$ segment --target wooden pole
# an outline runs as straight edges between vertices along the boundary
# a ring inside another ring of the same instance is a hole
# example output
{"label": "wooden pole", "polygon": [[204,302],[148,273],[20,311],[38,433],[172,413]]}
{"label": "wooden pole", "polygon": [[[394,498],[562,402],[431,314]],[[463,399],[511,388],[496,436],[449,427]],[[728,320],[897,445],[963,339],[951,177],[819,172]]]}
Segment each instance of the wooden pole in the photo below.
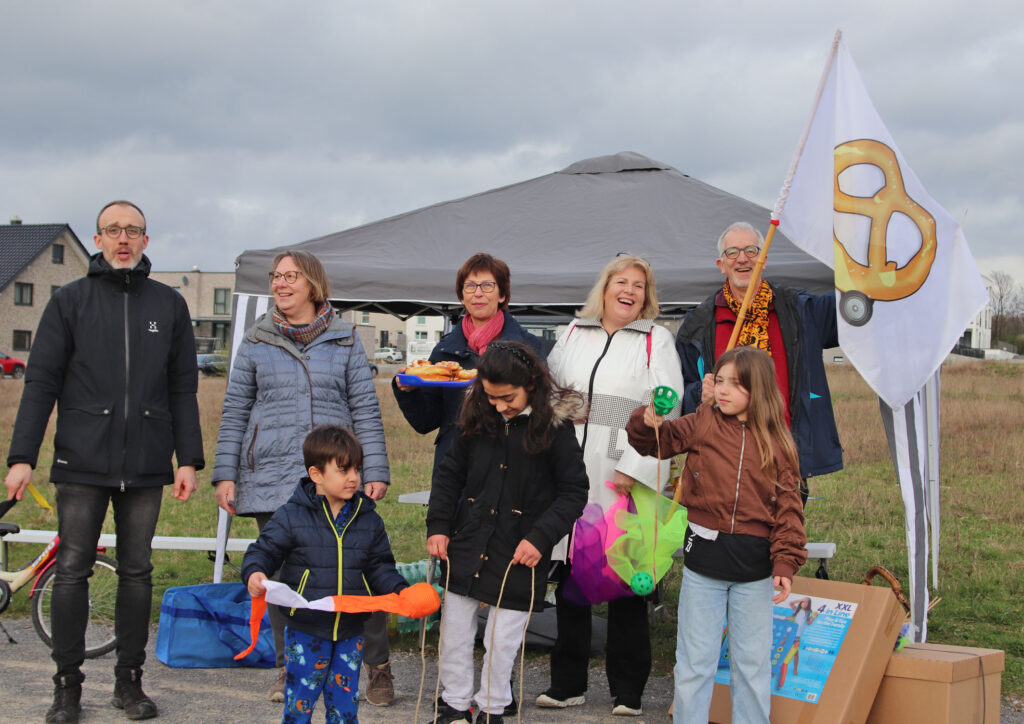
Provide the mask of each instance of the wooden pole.
{"label": "wooden pole", "polygon": [[754,267],[751,279],[744,296],[726,351],[730,350],[735,347],[737,341],[745,320],[747,310],[753,297],[760,285],[760,277],[771,242],[779,222],[773,218],[761,250]]}

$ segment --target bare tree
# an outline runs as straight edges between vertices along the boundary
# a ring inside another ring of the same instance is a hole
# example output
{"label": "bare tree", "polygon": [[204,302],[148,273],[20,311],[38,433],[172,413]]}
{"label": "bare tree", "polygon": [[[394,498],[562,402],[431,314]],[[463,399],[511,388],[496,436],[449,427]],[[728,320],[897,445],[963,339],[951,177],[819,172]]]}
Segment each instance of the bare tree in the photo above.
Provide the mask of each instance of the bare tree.
{"label": "bare tree", "polygon": [[990,302],[993,310],[992,331],[993,342],[1004,339],[1017,325],[1013,323],[1024,311],[1024,291],[1015,281],[1012,276],[1004,272],[996,271],[988,275],[990,296]]}

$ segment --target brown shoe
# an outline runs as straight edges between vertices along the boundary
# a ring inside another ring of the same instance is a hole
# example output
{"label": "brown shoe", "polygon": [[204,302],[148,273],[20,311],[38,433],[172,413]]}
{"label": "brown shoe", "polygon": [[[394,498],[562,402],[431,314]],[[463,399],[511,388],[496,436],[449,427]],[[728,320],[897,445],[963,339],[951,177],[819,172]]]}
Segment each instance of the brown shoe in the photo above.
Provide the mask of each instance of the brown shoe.
{"label": "brown shoe", "polygon": [[366,694],[366,701],[375,706],[387,706],[391,704],[394,698],[393,677],[390,666],[390,661],[378,666],[371,666],[367,665],[368,679]]}
{"label": "brown shoe", "polygon": [[272,702],[282,703],[285,699],[284,692],[285,692],[286,672],[285,667],[281,667],[279,671],[276,679],[268,692],[268,699]]}

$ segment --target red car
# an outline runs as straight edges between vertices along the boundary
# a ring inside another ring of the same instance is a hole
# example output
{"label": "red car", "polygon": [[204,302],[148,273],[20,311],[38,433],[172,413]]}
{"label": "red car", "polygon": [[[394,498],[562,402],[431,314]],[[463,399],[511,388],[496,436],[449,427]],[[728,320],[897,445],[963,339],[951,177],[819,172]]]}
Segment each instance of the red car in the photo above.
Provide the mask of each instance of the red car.
{"label": "red car", "polygon": [[17,359],[0,352],[0,363],[4,375],[10,375],[17,379],[24,378],[26,364],[23,360]]}

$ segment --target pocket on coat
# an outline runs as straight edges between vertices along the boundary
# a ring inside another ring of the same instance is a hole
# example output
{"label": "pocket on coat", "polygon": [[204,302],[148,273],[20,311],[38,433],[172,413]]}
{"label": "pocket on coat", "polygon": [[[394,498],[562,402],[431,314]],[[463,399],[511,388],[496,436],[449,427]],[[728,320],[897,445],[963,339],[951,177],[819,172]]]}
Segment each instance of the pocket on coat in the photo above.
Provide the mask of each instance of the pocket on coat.
{"label": "pocket on coat", "polygon": [[60,411],[54,443],[55,454],[54,467],[80,472],[109,474],[110,462],[108,452],[114,409],[113,405],[107,406],[98,405],[89,407],[73,408],[65,408]]}
{"label": "pocket on coat", "polygon": [[142,409],[141,421],[142,433],[141,459],[139,465],[139,469],[142,474],[157,474],[166,472],[172,468],[171,459],[174,448],[172,417],[168,411],[148,407]]}

